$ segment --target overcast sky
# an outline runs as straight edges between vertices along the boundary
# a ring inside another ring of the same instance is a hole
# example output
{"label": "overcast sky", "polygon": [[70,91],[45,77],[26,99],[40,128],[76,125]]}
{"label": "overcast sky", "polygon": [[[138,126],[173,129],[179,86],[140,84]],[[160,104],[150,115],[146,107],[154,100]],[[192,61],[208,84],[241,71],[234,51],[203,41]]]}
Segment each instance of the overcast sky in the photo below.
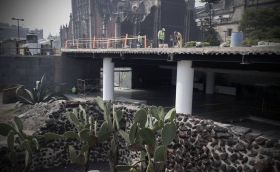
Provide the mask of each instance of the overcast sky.
{"label": "overcast sky", "polygon": [[[69,23],[69,16],[71,12],[71,0],[0,0],[0,22],[8,23],[12,25],[17,25],[17,21],[11,19],[13,18],[24,19],[24,21],[20,21],[20,26],[22,26],[33,30],[34,28],[43,29],[44,37],[47,37],[50,32],[54,36],[59,34],[60,25],[67,24]],[[196,6],[204,5],[197,0],[196,0]]]}

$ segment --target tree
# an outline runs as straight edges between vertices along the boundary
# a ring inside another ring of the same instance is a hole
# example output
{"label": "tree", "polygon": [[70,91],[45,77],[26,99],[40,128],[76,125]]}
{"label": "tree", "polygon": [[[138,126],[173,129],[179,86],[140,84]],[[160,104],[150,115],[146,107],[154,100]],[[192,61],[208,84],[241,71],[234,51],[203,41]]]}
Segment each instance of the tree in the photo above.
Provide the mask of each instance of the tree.
{"label": "tree", "polygon": [[206,18],[204,19],[207,25],[208,23],[209,25],[210,26],[206,27],[208,31],[207,30],[207,35],[204,40],[206,42],[210,43],[211,46],[216,46],[220,44],[219,40],[217,38],[218,33],[217,32],[214,28],[213,24],[212,23],[212,4],[216,4],[220,2],[220,0],[199,0],[201,1],[199,2],[206,3],[205,8],[207,4],[208,5],[210,10],[209,11],[209,18]]}
{"label": "tree", "polygon": [[252,42],[256,43],[256,42],[261,40],[266,41],[274,41],[278,39],[280,40],[280,12],[279,8],[273,8],[253,9],[246,9],[241,18],[238,30],[244,32],[246,40],[252,40]]}

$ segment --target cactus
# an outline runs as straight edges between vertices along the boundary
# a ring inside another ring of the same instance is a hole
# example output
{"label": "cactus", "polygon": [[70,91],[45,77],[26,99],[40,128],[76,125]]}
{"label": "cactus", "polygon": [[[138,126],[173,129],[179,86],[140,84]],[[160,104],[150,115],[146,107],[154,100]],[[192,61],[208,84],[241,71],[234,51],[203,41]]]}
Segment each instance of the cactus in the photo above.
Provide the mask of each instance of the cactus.
{"label": "cactus", "polygon": [[[73,112],[67,112],[66,115],[67,119],[75,126],[76,130],[72,131],[68,131],[63,134],[62,136],[49,133],[45,134],[44,137],[45,139],[49,138],[51,139],[64,137],[62,138],[75,138],[79,139],[81,144],[82,144],[81,150],[79,150],[79,154],[77,155],[74,147],[70,146],[69,147],[70,160],[74,163],[76,163],[84,166],[84,170],[87,172],[89,168],[89,154],[91,149],[98,143],[104,142],[104,141],[108,140],[111,135],[110,125],[111,125],[109,119],[106,119],[99,129],[99,131],[97,131],[97,122],[96,120],[93,124],[93,119],[87,115],[85,110],[80,104],[79,106],[79,110],[73,108]],[[106,110],[107,112],[110,105],[106,105],[102,108],[104,109],[108,109]]]}
{"label": "cactus", "polygon": [[[9,151],[9,156],[8,154],[9,159],[11,162],[15,171],[22,171],[26,172],[29,171],[32,164],[32,153],[34,149],[39,149],[39,145],[37,140],[43,138],[43,136],[39,135],[28,135],[23,132],[23,124],[21,120],[18,116],[14,116],[12,125],[10,125],[6,123],[0,123],[0,135],[7,136],[7,144]],[[22,168],[17,164],[17,154],[14,150],[14,141],[15,143],[14,137],[17,135],[19,138],[19,143],[21,147],[22,150],[25,150],[25,166],[26,167]]]}
{"label": "cactus", "polygon": [[120,122],[123,116],[123,112],[120,110],[115,111],[115,107],[113,105],[113,117],[111,117],[111,101],[107,101],[109,102],[105,104],[102,99],[101,97],[97,97],[97,102],[99,106],[104,112],[104,119],[107,125],[108,125],[108,131],[112,133],[111,142],[110,140],[111,146],[108,154],[109,158],[108,156],[110,167],[112,172],[117,172],[117,169],[115,168],[118,163],[119,154],[118,147],[118,140],[117,133],[119,129],[120,131]]}
{"label": "cactus", "polygon": [[[141,107],[136,113],[133,120],[134,122],[131,127],[129,133],[122,130],[119,131],[121,135],[129,145],[128,148],[131,151],[140,151],[140,161],[135,163],[131,165],[119,165],[116,167],[119,171],[123,171],[131,169],[136,170],[136,164],[141,162],[141,168],[148,172],[160,172],[165,170],[166,161],[167,157],[167,146],[171,143],[175,136],[177,128],[175,122],[174,124],[174,119],[176,115],[176,112],[174,108],[170,110],[167,114],[164,113],[164,109],[161,107],[157,107],[153,106],[148,109]],[[157,135],[161,136],[161,142],[156,141]]]}

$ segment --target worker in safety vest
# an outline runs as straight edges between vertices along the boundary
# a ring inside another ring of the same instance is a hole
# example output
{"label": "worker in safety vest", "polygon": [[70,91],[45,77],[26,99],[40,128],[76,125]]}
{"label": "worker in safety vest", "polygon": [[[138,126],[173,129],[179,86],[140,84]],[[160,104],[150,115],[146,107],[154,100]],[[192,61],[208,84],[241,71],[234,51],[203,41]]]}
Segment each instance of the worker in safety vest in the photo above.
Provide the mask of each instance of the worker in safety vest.
{"label": "worker in safety vest", "polygon": [[72,89],[72,93],[75,94],[76,94],[76,89],[75,85]]}
{"label": "worker in safety vest", "polygon": [[176,41],[176,46],[177,48],[181,48],[182,46],[182,37],[181,33],[180,33],[176,31],[174,33],[175,43]]}
{"label": "worker in safety vest", "polygon": [[165,28],[161,28],[163,29],[158,32],[158,36],[159,44],[163,44],[164,43],[165,35]]}

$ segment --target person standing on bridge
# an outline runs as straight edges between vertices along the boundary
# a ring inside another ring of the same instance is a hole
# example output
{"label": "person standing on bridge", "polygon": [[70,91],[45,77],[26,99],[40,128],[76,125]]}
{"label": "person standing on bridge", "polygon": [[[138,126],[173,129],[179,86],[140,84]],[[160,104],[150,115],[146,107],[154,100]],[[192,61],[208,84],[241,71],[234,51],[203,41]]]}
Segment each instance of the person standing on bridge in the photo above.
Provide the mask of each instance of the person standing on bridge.
{"label": "person standing on bridge", "polygon": [[176,41],[176,47],[178,48],[182,48],[182,37],[181,33],[180,33],[176,31],[174,33],[175,43]]}
{"label": "person standing on bridge", "polygon": [[161,28],[163,29],[158,32],[158,36],[159,44],[163,44],[164,43],[165,35],[165,28]]}

